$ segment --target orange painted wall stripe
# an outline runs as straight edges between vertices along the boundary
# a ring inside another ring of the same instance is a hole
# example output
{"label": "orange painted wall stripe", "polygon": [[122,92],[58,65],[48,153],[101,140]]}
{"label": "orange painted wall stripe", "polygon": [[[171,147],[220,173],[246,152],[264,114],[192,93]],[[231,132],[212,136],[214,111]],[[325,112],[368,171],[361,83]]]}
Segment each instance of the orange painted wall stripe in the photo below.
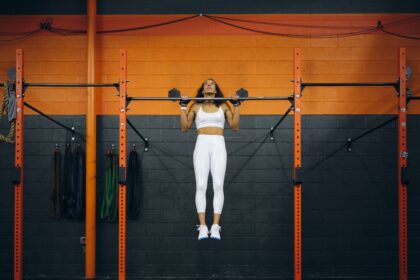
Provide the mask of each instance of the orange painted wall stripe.
{"label": "orange painted wall stripe", "polygon": [[[229,28],[230,35],[224,27],[207,20],[199,19],[200,25],[196,22],[185,22],[189,27],[181,26],[169,31],[165,27],[153,29],[153,34],[127,33],[123,34],[101,35],[97,36],[97,66],[98,82],[117,82],[119,75],[119,48],[127,48],[128,60],[128,95],[133,96],[166,96],[169,88],[176,87],[186,94],[193,96],[202,81],[210,77],[216,79],[227,96],[233,95],[237,88],[244,87],[248,89],[250,96],[289,96],[293,90],[293,48],[301,48],[303,82],[394,82],[398,76],[398,47],[407,48],[407,63],[413,68],[413,77],[407,83],[416,95],[420,95],[420,41],[375,34],[352,37],[321,39],[301,39],[258,35]],[[33,37],[7,44],[0,43],[0,79],[5,79],[5,70],[14,64],[14,53],[17,46],[25,49],[25,81],[30,82],[86,82],[86,36],[61,36],[42,33]],[[394,90],[387,88],[308,88],[303,92],[302,114],[396,114],[396,96]],[[27,101],[48,114],[69,115],[84,115],[86,111],[86,94],[84,89],[42,88],[30,88],[26,93]],[[347,15],[227,15],[236,18],[306,24],[324,24],[354,26],[367,26],[382,18],[384,23],[414,16],[405,14],[381,14]],[[185,15],[159,16],[99,16],[98,28],[116,28],[149,24],[182,17]],[[129,115],[178,115],[178,104],[170,102],[131,103]],[[255,102],[245,102],[241,113],[251,115],[262,115],[281,114],[288,108],[288,104],[279,102]],[[98,106],[97,113],[101,115],[118,115],[118,100],[115,89],[97,89]],[[53,16],[54,24],[61,27],[78,29],[86,24],[83,16]],[[43,20],[45,16],[19,16],[13,31],[29,30],[32,25]],[[420,32],[420,20],[405,25],[404,32]],[[419,102],[411,102],[409,108],[409,114],[420,114]],[[7,25],[2,29],[9,31],[10,18],[1,16],[0,23]],[[9,38],[1,35],[0,39]],[[28,114],[34,113],[27,109]]]}

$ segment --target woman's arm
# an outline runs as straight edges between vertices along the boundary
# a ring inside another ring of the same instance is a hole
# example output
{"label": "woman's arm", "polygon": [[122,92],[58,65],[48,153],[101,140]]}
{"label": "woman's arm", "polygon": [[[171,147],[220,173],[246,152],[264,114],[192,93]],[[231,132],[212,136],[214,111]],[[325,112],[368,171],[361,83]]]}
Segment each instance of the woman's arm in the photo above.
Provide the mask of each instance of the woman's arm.
{"label": "woman's arm", "polygon": [[233,113],[230,108],[227,104],[222,104],[226,119],[230,127],[233,131],[237,131],[239,130],[240,116],[239,110],[239,106],[234,106]]}
{"label": "woman's arm", "polygon": [[195,109],[197,104],[193,104],[188,111],[186,110],[181,109],[180,112],[180,121],[181,131],[184,132],[188,131],[192,126],[192,124],[195,118]]}

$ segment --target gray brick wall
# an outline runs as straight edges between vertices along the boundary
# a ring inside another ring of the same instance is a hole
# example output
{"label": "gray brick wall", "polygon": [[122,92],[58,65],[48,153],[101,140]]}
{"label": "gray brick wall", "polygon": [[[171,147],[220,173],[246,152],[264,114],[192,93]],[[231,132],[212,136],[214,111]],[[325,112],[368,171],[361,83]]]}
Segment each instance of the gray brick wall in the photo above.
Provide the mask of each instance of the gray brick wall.
{"label": "gray brick wall", "polygon": [[[128,147],[135,143],[141,154],[144,183],[140,218],[136,221],[129,221],[127,228],[127,273],[129,277],[239,277],[265,277],[288,278],[293,277],[293,192],[291,181],[293,154],[293,118],[289,116],[276,132],[274,142],[264,141],[269,129],[280,118],[273,116],[242,116],[240,132],[234,133],[227,129],[225,136],[229,156],[225,188],[225,205],[222,217],[223,240],[219,242],[208,240],[197,243],[195,230],[196,220],[194,200],[195,183],[192,162],[195,132],[181,133],[177,116],[136,116],[130,118],[142,134],[151,140],[150,152],[143,153],[141,142],[130,129],[128,135]],[[305,174],[302,192],[303,208],[303,277],[308,278],[345,277],[396,278],[398,274],[398,248],[396,146],[397,142],[396,123],[385,127],[354,144],[352,153],[342,150],[329,159],[325,157],[347,140],[390,118],[392,116],[303,116],[303,165]],[[57,142],[63,150],[66,132],[38,116],[27,116],[25,121],[24,266],[24,276],[41,276],[82,277],[84,273],[84,256],[78,240],[84,233],[84,223],[64,220],[53,222],[48,220],[49,191],[51,179],[51,154]],[[410,180],[408,205],[409,239],[409,274],[412,278],[420,277],[420,208],[419,204],[420,134],[417,128],[420,116],[410,116],[408,125]],[[14,150],[11,145],[0,144],[0,183],[2,191],[0,202],[0,277],[6,279],[12,275],[13,255],[13,190],[11,183]],[[117,226],[97,220],[97,275],[101,277],[114,277],[117,272]],[[111,144],[118,144],[117,117],[101,115],[98,119],[97,173],[98,207],[103,193],[104,177],[104,156]],[[83,129],[85,119],[81,117],[61,116],[59,120]],[[208,192],[208,209],[210,214],[212,193],[210,178]],[[5,132],[6,121],[2,119],[0,132]]]}

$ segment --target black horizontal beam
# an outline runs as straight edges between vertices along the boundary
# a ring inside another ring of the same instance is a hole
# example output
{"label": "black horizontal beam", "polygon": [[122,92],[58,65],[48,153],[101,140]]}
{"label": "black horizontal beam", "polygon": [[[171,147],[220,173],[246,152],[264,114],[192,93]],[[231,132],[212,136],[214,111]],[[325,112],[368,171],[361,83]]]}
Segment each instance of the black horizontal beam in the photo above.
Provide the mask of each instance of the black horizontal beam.
{"label": "black horizontal beam", "polygon": [[119,87],[119,83],[24,83],[24,86],[29,87],[114,87],[118,88]]}
{"label": "black horizontal beam", "polygon": [[314,87],[318,86],[323,87],[334,87],[347,86],[345,87],[354,86],[370,86],[374,87],[385,86],[389,86],[393,87],[397,86],[397,83],[393,82],[394,83],[384,82],[376,82],[372,83],[301,83],[302,87]]}
{"label": "black horizontal beam", "polygon": [[[127,97],[128,102],[129,101],[138,101],[142,100],[153,101],[177,101],[181,100],[181,98],[175,97],[174,98],[170,97]],[[251,100],[269,101],[274,100],[293,100],[293,96],[290,96],[286,97],[251,97],[237,98],[242,101]],[[209,100],[224,100],[226,101],[234,99],[232,98],[221,97],[209,98],[204,98],[194,97],[192,98],[188,98],[188,100],[200,100],[204,101]]]}

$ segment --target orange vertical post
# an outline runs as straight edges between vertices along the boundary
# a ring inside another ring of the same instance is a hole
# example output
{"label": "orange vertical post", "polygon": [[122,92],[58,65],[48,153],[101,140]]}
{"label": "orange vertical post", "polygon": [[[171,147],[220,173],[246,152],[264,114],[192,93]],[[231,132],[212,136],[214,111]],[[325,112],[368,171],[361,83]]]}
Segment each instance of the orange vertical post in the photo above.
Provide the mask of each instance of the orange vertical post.
{"label": "orange vertical post", "polygon": [[22,250],[23,242],[23,155],[24,137],[23,133],[24,111],[24,102],[23,81],[24,69],[23,56],[24,54],[22,49],[17,49],[16,52],[16,123],[15,130],[16,128],[15,141],[15,168],[18,173],[14,179],[14,254],[14,279],[18,280],[22,279],[22,256],[23,248]]}
{"label": "orange vertical post", "polygon": [[294,52],[294,183],[295,181],[294,188],[294,280],[301,280],[301,209],[301,184],[299,175],[301,168],[301,100],[300,102],[301,94],[301,53],[300,49],[295,49]]}
{"label": "orange vertical post", "polygon": [[127,119],[126,112],[126,97],[127,89],[126,85],[127,77],[127,53],[125,49],[121,49],[120,52],[120,68],[119,101],[119,170],[120,168],[119,177],[119,199],[118,203],[119,215],[118,221],[119,233],[119,240],[118,244],[119,252],[119,263],[118,267],[119,271],[119,280],[122,280],[126,278],[126,190],[125,186],[126,170],[126,120]]}
{"label": "orange vertical post", "polygon": [[407,167],[407,132],[406,128],[407,120],[407,109],[406,86],[406,52],[405,48],[399,48],[399,96],[398,119],[398,194],[399,234],[399,280],[407,280],[407,205],[407,186],[402,175],[403,170]]}
{"label": "orange vertical post", "polygon": [[[95,87],[87,87],[87,103],[86,126],[86,211],[86,221],[85,228],[86,239],[85,268],[85,279],[94,279],[96,276],[96,220],[96,104]],[[96,0],[88,0],[87,3],[88,23],[87,30],[87,83],[95,83],[95,50],[96,28]]]}

